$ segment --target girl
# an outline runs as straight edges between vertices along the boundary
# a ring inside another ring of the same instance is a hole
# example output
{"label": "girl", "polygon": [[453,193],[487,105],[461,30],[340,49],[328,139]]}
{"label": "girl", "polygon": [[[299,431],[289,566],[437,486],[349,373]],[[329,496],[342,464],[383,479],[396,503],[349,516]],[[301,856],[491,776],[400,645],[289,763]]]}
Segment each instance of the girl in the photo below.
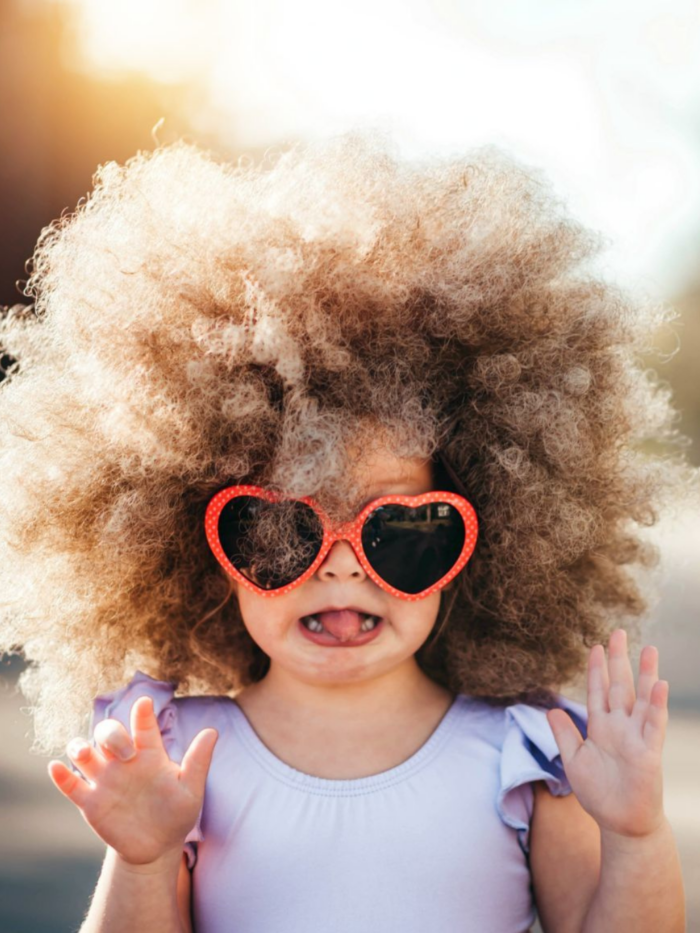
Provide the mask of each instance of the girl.
{"label": "girl", "polygon": [[[2,646],[31,660],[20,686],[34,704],[37,750],[53,754],[84,729],[92,701],[90,740],[69,742],[68,763],[49,761],[49,776],[106,844],[106,859],[82,933],[385,931],[512,933],[529,929],[537,912],[546,933],[684,930],[683,888],[675,842],[663,810],[661,759],[669,699],[654,646],[642,649],[636,691],[626,643],[648,606],[645,585],[658,556],[638,530],[657,521],[664,507],[691,500],[697,477],[679,452],[661,456],[658,444],[679,442],[669,392],[638,362],[651,334],[672,312],[638,301],[585,270],[599,240],[569,217],[542,177],[491,146],[454,158],[407,162],[378,134],[353,133],[286,152],[257,167],[228,164],[184,141],[99,169],[88,202],[41,233],[26,291],[35,304],[5,310],[1,344],[15,361],[2,388]],[[586,704],[564,697],[586,675]]]}

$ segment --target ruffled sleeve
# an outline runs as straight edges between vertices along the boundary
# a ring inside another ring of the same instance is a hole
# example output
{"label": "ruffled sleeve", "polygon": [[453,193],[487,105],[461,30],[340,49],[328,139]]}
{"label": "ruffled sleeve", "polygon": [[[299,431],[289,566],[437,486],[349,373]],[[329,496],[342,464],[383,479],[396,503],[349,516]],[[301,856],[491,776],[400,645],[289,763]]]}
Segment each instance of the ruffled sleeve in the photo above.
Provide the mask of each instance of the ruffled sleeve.
{"label": "ruffled sleeve", "polygon": [[[138,670],[131,681],[124,687],[116,691],[99,695],[94,698],[90,729],[90,741],[95,747],[94,730],[97,723],[108,718],[117,719],[130,732],[130,714],[132,705],[138,698],[146,695],[152,698],[155,712],[165,748],[171,760],[180,764],[189,743],[185,743],[178,722],[178,711],[173,699],[176,684],[156,680]],[[192,829],[185,838],[184,850],[190,870],[195,866],[197,855],[197,844],[204,840],[201,825],[203,807]]]}
{"label": "ruffled sleeve", "polygon": [[[529,853],[529,831],[534,796],[531,782],[544,780],[553,796],[562,796],[571,793],[571,787],[566,776],[557,744],[546,716],[546,710],[523,704],[516,704],[505,708],[506,725],[501,757],[500,774],[500,788],[497,798],[497,810],[505,824],[517,830],[520,844],[525,853]],[[584,739],[587,735],[587,707],[558,694],[556,705],[569,713]]]}

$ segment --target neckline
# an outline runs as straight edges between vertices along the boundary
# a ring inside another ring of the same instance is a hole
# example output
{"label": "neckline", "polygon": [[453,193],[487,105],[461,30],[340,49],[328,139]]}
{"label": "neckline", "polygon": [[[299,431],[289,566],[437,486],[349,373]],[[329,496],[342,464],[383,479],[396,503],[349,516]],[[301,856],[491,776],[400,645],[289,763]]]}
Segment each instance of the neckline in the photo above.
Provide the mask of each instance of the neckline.
{"label": "neckline", "polygon": [[255,731],[241,707],[232,699],[234,714],[234,729],[247,751],[267,772],[280,781],[301,790],[324,796],[356,796],[387,787],[404,780],[422,768],[437,754],[451,732],[457,720],[459,710],[465,699],[462,694],[457,694],[452,703],[434,730],[422,746],[409,758],[395,767],[379,773],[355,779],[332,779],[319,777],[296,769],[280,759],[267,747]]}

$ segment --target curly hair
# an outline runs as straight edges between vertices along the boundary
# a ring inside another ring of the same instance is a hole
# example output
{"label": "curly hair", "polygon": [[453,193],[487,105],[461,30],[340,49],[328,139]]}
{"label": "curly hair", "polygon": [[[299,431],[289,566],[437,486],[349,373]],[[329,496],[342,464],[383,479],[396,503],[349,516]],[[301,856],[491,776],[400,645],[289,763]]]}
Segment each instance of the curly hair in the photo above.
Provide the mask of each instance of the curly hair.
{"label": "curly hair", "polygon": [[597,278],[587,266],[603,239],[571,218],[542,173],[491,145],[456,156],[408,160],[378,131],[355,131],[322,141],[293,145],[254,165],[229,161],[184,141],[99,166],[87,201],[41,231],[24,293],[34,302],[2,309],[0,347],[16,361],[0,389],[0,650],[23,651],[29,663],[19,686],[34,705],[35,750],[51,754],[86,726],[92,698],[141,670],[178,684],[178,694],[233,694],[264,676],[270,662],[245,629],[229,579],[207,546],[203,517],[212,494],[232,482],[268,485],[291,496],[314,495],[333,516],[342,513],[349,440],[370,423],[390,436],[397,456],[428,457],[442,450],[469,494],[481,527],[476,552],[441,606],[433,634],[415,657],[423,670],[440,685],[495,702],[550,703],[551,692],[581,676],[590,647],[621,625],[632,632],[648,608],[650,571],[660,556],[641,532],[694,491],[697,475],[683,456],[670,389],[641,360],[653,334],[677,313]]}

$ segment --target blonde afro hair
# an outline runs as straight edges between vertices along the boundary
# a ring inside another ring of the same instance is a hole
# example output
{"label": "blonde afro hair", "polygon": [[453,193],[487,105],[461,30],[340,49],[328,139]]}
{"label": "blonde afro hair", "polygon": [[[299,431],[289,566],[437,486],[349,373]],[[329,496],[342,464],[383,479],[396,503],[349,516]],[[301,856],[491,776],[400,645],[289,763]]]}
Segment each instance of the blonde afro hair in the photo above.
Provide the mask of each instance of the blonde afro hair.
{"label": "blonde afro hair", "polygon": [[542,174],[491,145],[450,157],[407,161],[382,134],[356,131],[320,142],[293,146],[258,165],[229,162],[184,141],[99,167],[87,201],[42,231],[25,292],[34,303],[2,310],[0,347],[16,361],[0,389],[0,651],[22,650],[30,663],[19,682],[35,713],[36,750],[52,753],[85,727],[94,694],[121,686],[137,669],[178,684],[178,693],[232,694],[264,676],[270,662],[245,629],[228,578],[207,547],[203,518],[212,494],[232,483],[266,484],[294,496],[314,495],[335,515],[343,509],[348,438],[369,422],[388,435],[398,456],[429,457],[439,449],[447,456],[477,512],[480,534],[475,553],[455,583],[449,617],[442,605],[434,633],[416,656],[427,675],[450,689],[506,704],[517,699],[548,704],[551,692],[581,674],[589,649],[620,625],[631,629],[648,607],[641,583],[659,556],[640,532],[687,493],[696,477],[678,450],[680,445],[669,389],[640,361],[652,335],[676,312],[635,298],[586,270],[602,239],[570,218]]}

